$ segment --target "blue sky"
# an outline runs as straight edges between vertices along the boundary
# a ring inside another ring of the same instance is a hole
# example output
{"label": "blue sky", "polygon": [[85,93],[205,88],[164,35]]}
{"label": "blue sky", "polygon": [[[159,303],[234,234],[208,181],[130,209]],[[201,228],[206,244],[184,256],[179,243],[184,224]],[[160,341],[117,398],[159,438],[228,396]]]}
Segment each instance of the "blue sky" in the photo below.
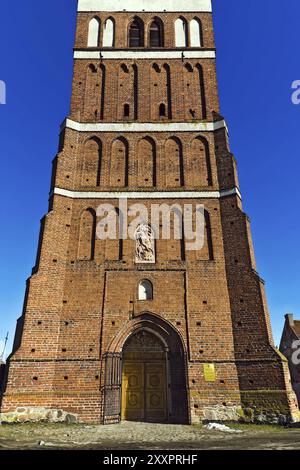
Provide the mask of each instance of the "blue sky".
{"label": "blue sky", "polygon": [[[291,83],[300,78],[299,32],[298,0],[254,0],[250,2],[233,0],[214,0],[215,28],[218,52],[218,77],[222,113],[228,122],[232,150],[238,161],[239,175],[245,209],[252,221],[252,227],[259,273],[267,281],[267,292],[276,343],[279,342],[285,312],[294,312],[300,319],[300,251],[298,246],[300,229],[298,180],[300,171],[299,153],[300,107],[291,104]],[[1,202],[0,207],[1,226],[0,237],[0,340],[5,338],[6,331],[10,332],[10,348],[16,320],[21,313],[26,279],[30,274],[35,259],[39,229],[39,219],[46,213],[52,160],[57,150],[59,125],[68,113],[72,74],[72,51],[75,27],[76,0],[52,0],[46,4],[36,0],[14,0],[14,2],[1,2],[0,39],[0,79],[7,83],[7,105],[0,105]]]}

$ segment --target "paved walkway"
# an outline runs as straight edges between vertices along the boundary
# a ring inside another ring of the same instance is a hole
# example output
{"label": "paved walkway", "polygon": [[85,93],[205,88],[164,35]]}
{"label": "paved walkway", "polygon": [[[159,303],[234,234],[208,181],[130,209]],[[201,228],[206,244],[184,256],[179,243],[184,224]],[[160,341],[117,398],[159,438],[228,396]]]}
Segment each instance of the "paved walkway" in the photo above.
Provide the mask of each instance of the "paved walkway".
{"label": "paved walkway", "polygon": [[0,449],[67,449],[136,450],[140,449],[151,450],[171,450],[234,449],[287,450],[300,449],[300,429],[286,429],[278,427],[264,426],[233,426],[243,431],[239,434],[232,434],[216,431],[209,431],[200,427],[134,423],[124,423],[118,425],[106,426],[50,424],[0,425]]}

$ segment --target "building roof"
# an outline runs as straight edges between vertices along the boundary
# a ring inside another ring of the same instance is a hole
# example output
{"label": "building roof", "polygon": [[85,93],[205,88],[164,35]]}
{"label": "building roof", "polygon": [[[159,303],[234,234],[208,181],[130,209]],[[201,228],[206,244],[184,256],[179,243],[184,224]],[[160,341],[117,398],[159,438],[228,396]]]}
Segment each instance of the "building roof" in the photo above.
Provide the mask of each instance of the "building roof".
{"label": "building roof", "polygon": [[294,330],[298,337],[299,336],[300,338],[300,322],[299,320],[295,320],[294,323]]}

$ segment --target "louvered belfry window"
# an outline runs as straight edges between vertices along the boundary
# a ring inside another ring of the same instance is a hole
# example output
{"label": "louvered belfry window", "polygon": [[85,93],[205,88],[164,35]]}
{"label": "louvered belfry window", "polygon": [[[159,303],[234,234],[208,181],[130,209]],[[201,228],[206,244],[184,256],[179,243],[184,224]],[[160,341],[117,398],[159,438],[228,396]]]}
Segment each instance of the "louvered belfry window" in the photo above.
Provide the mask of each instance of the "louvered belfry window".
{"label": "louvered belfry window", "polygon": [[163,46],[162,41],[162,31],[160,26],[157,22],[153,22],[151,25],[150,30],[150,47],[159,47]]}
{"label": "louvered belfry window", "polygon": [[129,31],[129,46],[132,47],[142,47],[144,46],[143,27],[141,23],[137,20],[135,20],[131,23]]}

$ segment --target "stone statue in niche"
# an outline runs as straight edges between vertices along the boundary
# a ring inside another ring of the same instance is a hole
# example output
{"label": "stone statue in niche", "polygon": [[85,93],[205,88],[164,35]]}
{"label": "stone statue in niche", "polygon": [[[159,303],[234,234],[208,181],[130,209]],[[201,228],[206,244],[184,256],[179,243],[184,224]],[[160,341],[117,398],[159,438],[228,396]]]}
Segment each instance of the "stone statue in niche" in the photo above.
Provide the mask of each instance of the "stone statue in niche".
{"label": "stone statue in niche", "polygon": [[135,232],[136,247],[135,258],[135,263],[155,263],[155,243],[153,231],[149,225],[139,225]]}

